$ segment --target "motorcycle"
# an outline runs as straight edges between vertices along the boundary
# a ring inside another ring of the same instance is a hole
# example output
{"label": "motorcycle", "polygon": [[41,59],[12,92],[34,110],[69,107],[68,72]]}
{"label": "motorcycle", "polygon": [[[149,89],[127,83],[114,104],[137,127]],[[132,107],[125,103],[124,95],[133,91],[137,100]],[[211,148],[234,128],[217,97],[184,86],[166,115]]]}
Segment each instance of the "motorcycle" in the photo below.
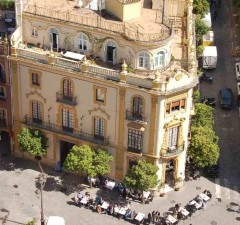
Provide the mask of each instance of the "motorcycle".
{"label": "motorcycle", "polygon": [[215,98],[211,98],[203,97],[205,98],[201,99],[201,103],[205,104],[212,107],[215,107],[216,103],[216,99]]}
{"label": "motorcycle", "polygon": [[199,77],[199,79],[200,83],[205,82],[212,83],[213,81],[213,77],[211,76],[207,76],[205,72]]}

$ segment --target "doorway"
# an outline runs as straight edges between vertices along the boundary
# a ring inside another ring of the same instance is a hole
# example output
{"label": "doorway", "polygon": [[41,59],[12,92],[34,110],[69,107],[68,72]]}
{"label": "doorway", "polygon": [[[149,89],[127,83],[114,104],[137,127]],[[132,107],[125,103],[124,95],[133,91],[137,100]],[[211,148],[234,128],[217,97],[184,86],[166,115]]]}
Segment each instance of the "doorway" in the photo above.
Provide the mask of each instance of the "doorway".
{"label": "doorway", "polygon": [[54,50],[58,50],[58,35],[56,33],[52,33],[52,36],[53,40],[52,45]]}
{"label": "doorway", "polygon": [[112,62],[114,66],[116,63],[116,45],[112,42],[108,42],[106,48],[107,48],[106,51],[106,61],[111,62]]}
{"label": "doorway", "polygon": [[168,186],[173,187],[174,187],[175,183],[175,171],[174,169],[175,165],[174,160],[169,160],[166,165],[165,176],[165,182]]}
{"label": "doorway", "polygon": [[59,160],[62,166],[67,156],[70,152],[71,149],[75,144],[65,141],[60,140],[60,160]]}
{"label": "doorway", "polygon": [[0,131],[0,152],[1,156],[4,156],[11,155],[11,149],[10,140],[9,133],[5,131]]}

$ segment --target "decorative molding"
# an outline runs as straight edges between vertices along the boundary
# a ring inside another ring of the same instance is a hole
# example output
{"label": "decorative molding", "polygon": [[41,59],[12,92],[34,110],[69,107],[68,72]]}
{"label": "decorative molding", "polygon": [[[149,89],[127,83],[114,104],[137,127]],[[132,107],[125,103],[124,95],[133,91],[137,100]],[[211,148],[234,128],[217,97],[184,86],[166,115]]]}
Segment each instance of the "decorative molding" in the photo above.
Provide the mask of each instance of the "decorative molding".
{"label": "decorative molding", "polygon": [[187,119],[185,117],[181,117],[179,118],[175,115],[172,120],[166,123],[165,122],[164,128],[167,129],[171,127],[179,124],[180,126],[181,124],[182,123]]}
{"label": "decorative molding", "polygon": [[33,95],[37,95],[39,97],[43,99],[44,103],[46,103],[47,99],[42,96],[42,94],[37,92],[37,89],[34,89],[34,91],[30,91],[29,93],[26,93],[26,97],[29,98],[29,96]]}
{"label": "decorative molding", "polygon": [[93,109],[89,110],[88,111],[89,115],[90,115],[94,112],[99,111],[106,115],[108,120],[109,120],[111,116],[108,114],[107,113],[104,108],[103,110],[100,106],[99,104],[98,107],[94,107]]}

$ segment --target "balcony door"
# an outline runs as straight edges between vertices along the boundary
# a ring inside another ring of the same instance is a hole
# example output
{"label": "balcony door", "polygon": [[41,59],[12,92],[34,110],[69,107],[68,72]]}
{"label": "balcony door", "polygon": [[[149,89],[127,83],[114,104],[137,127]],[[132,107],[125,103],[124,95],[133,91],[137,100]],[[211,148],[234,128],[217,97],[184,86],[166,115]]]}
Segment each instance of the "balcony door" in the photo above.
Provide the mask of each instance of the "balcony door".
{"label": "balcony door", "polygon": [[111,41],[107,43],[106,50],[106,61],[111,62],[112,62],[114,66],[116,63],[116,45]]}
{"label": "balcony door", "polygon": [[54,28],[53,27],[50,31],[50,44],[52,48],[54,51],[58,51],[59,47],[59,36],[58,31]]}
{"label": "balcony door", "polygon": [[32,116],[33,122],[40,123],[42,123],[42,104],[36,101],[33,101],[32,104]]}
{"label": "balcony door", "polygon": [[67,131],[68,132],[73,132],[74,124],[74,113],[67,109],[62,109],[62,126],[63,130]]}
{"label": "balcony door", "polygon": [[73,95],[73,86],[72,81],[68,79],[64,79],[63,82],[63,98],[67,100],[70,100],[71,102]]}
{"label": "balcony door", "polygon": [[174,148],[175,150],[177,146],[178,136],[179,127],[177,126],[175,127],[173,127],[168,130],[168,146],[167,144],[168,149],[173,150]]}
{"label": "balcony door", "polygon": [[137,118],[141,120],[142,119],[143,107],[143,101],[141,97],[135,97],[133,98],[133,102],[132,111],[133,117]]}
{"label": "balcony door", "polygon": [[104,140],[105,125],[104,121],[105,123],[104,119],[98,118],[94,118],[94,138],[102,141]]}

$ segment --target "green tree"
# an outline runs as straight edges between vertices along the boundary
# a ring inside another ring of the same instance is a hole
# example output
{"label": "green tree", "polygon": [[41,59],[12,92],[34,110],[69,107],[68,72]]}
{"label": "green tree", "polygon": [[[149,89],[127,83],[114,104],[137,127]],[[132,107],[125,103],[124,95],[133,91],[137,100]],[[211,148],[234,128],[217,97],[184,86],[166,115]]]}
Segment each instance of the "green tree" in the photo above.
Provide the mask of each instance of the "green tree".
{"label": "green tree", "polygon": [[64,169],[73,172],[78,173],[83,172],[87,173],[89,177],[94,177],[98,175],[105,175],[109,172],[110,168],[109,162],[110,163],[113,159],[113,157],[105,150],[99,149],[95,150],[93,149],[89,146],[85,145],[81,146],[77,146],[75,145],[70,151],[70,152],[67,156],[63,166]]}
{"label": "green tree", "polygon": [[199,103],[200,99],[200,93],[197,89],[197,91],[194,91],[193,94],[193,99],[194,103]]}
{"label": "green tree", "polygon": [[15,4],[14,0],[1,0],[0,3],[0,8],[5,9],[14,9]]}
{"label": "green tree", "polygon": [[157,185],[158,181],[157,178],[157,174],[156,174],[158,170],[157,166],[147,162],[143,160],[139,160],[136,165],[133,165],[131,169],[130,168],[124,179],[124,183],[126,186],[127,187],[132,188],[135,190],[147,191],[148,190],[151,188],[153,188]]}
{"label": "green tree", "polygon": [[48,147],[48,138],[44,136],[42,132],[39,130],[34,129],[30,128],[23,128],[19,134],[18,133],[17,137],[19,144],[20,150],[24,152],[28,152],[29,154],[33,156],[37,156],[41,157],[41,156],[45,155]]}
{"label": "green tree", "polygon": [[211,166],[216,164],[219,157],[219,153],[220,149],[219,150],[218,142],[219,138],[216,135],[212,128],[207,126],[201,127],[203,126],[198,126],[200,127],[192,127],[191,132],[192,136],[190,145],[188,149],[188,154],[193,161],[193,163],[197,166],[202,168],[207,166]]}
{"label": "green tree", "polygon": [[203,16],[209,11],[209,4],[208,0],[194,0],[193,5],[193,13]]}
{"label": "green tree", "polygon": [[34,217],[34,219],[22,225],[36,225],[36,219]]}
{"label": "green tree", "polygon": [[201,40],[202,36],[206,34],[209,30],[209,26],[208,28],[201,19],[202,18],[198,15],[197,14],[195,21],[195,29],[196,37],[198,41]]}
{"label": "green tree", "polygon": [[192,127],[203,127],[207,126],[211,128],[212,128],[214,123],[213,116],[213,109],[212,107],[202,103],[196,103],[195,106],[195,114],[192,119]]}
{"label": "green tree", "polygon": [[203,45],[199,45],[196,50],[196,56],[198,60],[202,55],[204,50],[204,46]]}

